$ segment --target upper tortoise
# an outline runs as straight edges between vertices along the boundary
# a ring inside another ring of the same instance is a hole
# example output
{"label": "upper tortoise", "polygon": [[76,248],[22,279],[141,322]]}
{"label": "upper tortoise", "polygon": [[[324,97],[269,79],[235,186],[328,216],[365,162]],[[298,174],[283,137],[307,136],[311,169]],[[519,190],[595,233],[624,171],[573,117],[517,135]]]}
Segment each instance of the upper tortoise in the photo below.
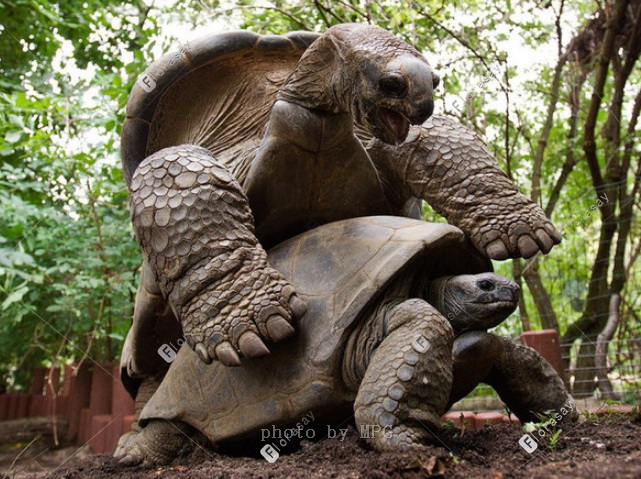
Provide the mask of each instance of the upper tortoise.
{"label": "upper tortoise", "polygon": [[240,357],[254,358],[270,353],[264,342],[277,342],[294,334],[293,322],[304,314],[307,306],[284,277],[269,265],[264,250],[315,226],[342,219],[375,215],[418,217],[422,199],[464,232],[483,255],[497,259],[546,253],[562,238],[538,206],[517,191],[480,139],[472,132],[448,117],[433,114],[433,90],[440,80],[419,52],[387,31],[371,25],[344,24],[330,28],[324,34],[294,33],[282,36],[260,36],[246,31],[209,36],[185,46],[179,55],[171,54],[151,65],[147,72],[155,81],[155,88],[136,86],[130,96],[122,143],[123,166],[128,184],[135,232],[144,254],[143,272],[136,302],[134,322],[123,351],[124,380],[132,392],[137,388],[137,378],[161,374],[166,365],[156,353],[159,345],[182,334],[204,363],[216,359],[228,366],[241,365]]}

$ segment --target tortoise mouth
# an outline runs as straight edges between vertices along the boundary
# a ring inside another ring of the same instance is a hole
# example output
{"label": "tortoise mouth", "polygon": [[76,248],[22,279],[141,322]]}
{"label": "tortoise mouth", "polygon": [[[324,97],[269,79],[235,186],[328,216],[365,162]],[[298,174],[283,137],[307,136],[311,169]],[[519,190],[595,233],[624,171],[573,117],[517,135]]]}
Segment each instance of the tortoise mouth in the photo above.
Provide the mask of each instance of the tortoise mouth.
{"label": "tortoise mouth", "polygon": [[476,301],[469,302],[473,304],[486,305],[492,305],[496,307],[496,309],[506,309],[514,306],[518,304],[518,298],[514,300],[498,300]]}
{"label": "tortoise mouth", "polygon": [[377,116],[379,120],[381,128],[381,136],[379,139],[389,144],[399,144],[405,141],[409,132],[410,124],[410,120],[404,115],[391,109],[383,107],[379,107],[377,111]]}
{"label": "tortoise mouth", "polygon": [[495,317],[500,318],[496,324],[498,324],[505,319],[514,311],[515,311],[518,305],[518,299],[513,300],[499,300],[489,301],[471,302],[471,304],[477,305],[477,308],[482,308],[482,310],[477,313],[488,317]]}
{"label": "tortoise mouth", "polygon": [[486,330],[491,329],[497,326],[507,319],[510,314],[515,311],[519,301],[499,300],[498,301],[478,302],[469,302],[466,304],[480,305],[484,308],[478,309],[474,312],[470,312],[469,316],[458,323],[455,327],[458,333],[473,330]]}

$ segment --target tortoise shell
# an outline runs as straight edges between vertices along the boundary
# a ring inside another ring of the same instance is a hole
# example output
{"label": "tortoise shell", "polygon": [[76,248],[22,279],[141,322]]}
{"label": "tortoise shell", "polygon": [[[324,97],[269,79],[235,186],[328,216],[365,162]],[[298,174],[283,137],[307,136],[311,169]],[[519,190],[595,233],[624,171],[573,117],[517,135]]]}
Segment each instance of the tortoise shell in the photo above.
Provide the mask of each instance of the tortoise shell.
{"label": "tortoise shell", "polygon": [[137,166],[149,155],[166,147],[193,143],[208,149],[222,161],[258,145],[263,135],[270,111],[279,90],[307,47],[321,35],[309,32],[293,32],[282,36],[260,35],[245,30],[206,36],[184,45],[179,52],[169,52],[155,62],[140,76],[129,97],[121,138],[121,152],[124,175],[128,185]]}
{"label": "tortoise shell", "polygon": [[141,424],[153,418],[180,419],[197,428],[213,442],[241,437],[262,427],[296,420],[310,411],[335,411],[349,409],[356,393],[344,385],[341,375],[343,349],[350,332],[395,277],[409,269],[432,278],[445,275],[474,274],[492,270],[491,262],[479,253],[466,239],[462,231],[448,224],[434,224],[401,217],[378,216],[349,219],[321,226],[293,238],[270,250],[269,260],[291,283],[308,305],[308,311],[297,326],[297,333],[289,340],[272,346],[272,355],[255,360],[246,360],[239,368],[228,368],[216,362],[206,366],[188,346],[183,346],[157,391],[142,411]]}

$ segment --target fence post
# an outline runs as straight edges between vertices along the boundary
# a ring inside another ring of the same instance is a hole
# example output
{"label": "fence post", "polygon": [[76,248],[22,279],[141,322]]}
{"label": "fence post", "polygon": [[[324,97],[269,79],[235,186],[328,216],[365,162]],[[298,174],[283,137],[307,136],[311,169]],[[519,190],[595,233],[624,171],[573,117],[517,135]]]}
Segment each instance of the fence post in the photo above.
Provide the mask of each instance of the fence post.
{"label": "fence post", "polygon": [[562,358],[558,331],[555,329],[549,329],[538,331],[529,331],[521,333],[521,343],[534,349],[553,367],[565,383],[565,377]]}
{"label": "fence post", "polygon": [[74,368],[76,375],[71,375],[66,413],[68,421],[68,440],[75,440],[79,432],[79,426],[82,409],[89,405],[91,386],[91,373],[89,364],[83,363],[77,370]]}

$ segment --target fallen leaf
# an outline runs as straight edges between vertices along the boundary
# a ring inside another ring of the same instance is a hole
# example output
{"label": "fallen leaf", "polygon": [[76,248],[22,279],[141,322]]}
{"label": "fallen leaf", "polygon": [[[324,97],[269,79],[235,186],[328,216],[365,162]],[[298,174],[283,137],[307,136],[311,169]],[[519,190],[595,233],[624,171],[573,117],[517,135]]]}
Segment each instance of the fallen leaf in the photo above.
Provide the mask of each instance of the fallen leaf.
{"label": "fallen leaf", "polygon": [[415,457],[402,469],[409,470],[421,470],[428,475],[424,477],[431,478],[438,478],[444,476],[445,468],[445,463],[439,458],[435,456],[432,456],[426,459],[419,457]]}

